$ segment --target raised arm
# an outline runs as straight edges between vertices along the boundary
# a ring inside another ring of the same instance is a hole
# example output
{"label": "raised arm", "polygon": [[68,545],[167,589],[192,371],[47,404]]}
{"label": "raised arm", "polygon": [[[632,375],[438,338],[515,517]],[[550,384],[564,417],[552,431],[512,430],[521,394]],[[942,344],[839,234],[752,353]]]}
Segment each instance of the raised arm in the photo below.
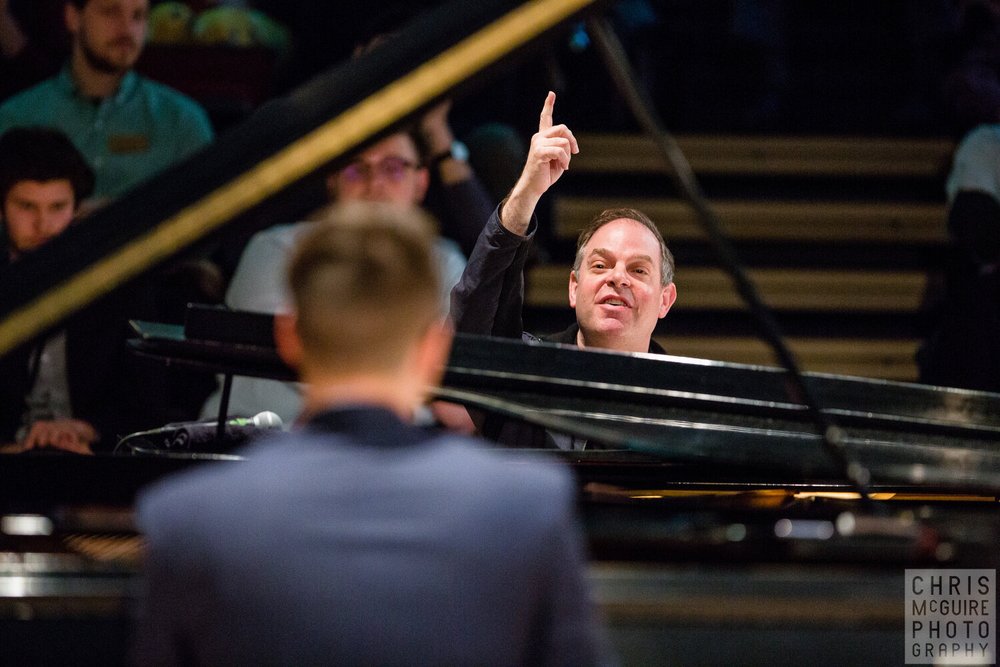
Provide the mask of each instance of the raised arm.
{"label": "raised arm", "polygon": [[556,96],[551,90],[546,97],[540,116],[538,132],[532,137],[527,161],[518,180],[504,204],[500,220],[506,229],[521,236],[525,235],[537,204],[541,197],[569,168],[571,156],[580,151],[575,137],[565,124],[553,125],[553,115]]}
{"label": "raised arm", "polygon": [[549,91],[540,116],[539,131],[532,138],[525,166],[510,194],[486,224],[469,259],[465,272],[453,291],[451,314],[458,332],[519,338],[522,332],[523,270],[529,242],[534,233],[534,209],[542,195],[554,184],[569,167],[571,156],[579,151],[576,139],[565,125],[553,125],[555,94]]}
{"label": "raised arm", "polygon": [[426,203],[441,221],[441,234],[457,242],[466,257],[471,253],[493,206],[492,198],[464,155],[453,151],[456,141],[448,119],[451,104],[450,100],[438,104],[422,116],[418,124],[418,128],[430,161],[428,166],[439,187],[430,189]]}

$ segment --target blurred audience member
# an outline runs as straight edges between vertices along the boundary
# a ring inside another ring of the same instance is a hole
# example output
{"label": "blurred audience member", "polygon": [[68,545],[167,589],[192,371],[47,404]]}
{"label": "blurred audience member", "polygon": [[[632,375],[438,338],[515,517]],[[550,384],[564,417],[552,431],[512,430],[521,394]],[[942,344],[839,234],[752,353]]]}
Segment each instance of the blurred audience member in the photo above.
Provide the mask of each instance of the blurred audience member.
{"label": "blurred audience member", "polygon": [[957,148],[947,186],[949,208],[948,225],[952,241],[945,280],[944,298],[938,309],[938,324],[917,355],[921,381],[926,383],[1000,392],[1000,124],[979,126],[966,136]]}
{"label": "blurred audience member", "polygon": [[[121,407],[115,397],[120,386],[120,361],[124,352],[124,319],[111,316],[109,306],[78,313],[61,331],[51,332],[12,351],[0,359],[0,448],[7,452],[49,447],[87,454],[96,442],[113,438]],[[95,177],[83,157],[60,131],[40,128],[15,128],[0,136],[0,219],[4,231],[1,264],[10,264],[43,246],[69,228],[80,201],[90,195]]]}
{"label": "blurred audience member", "polygon": [[59,74],[7,100],[0,108],[0,132],[13,127],[29,125],[44,125],[61,129],[85,156],[96,175],[95,195],[99,198],[117,197],[139,183],[192,153],[212,140],[213,132],[208,117],[197,103],[174,90],[138,75],[133,68],[143,48],[147,30],[148,0],[67,0],[65,7],[65,22],[72,39],[71,57]]}
{"label": "blurred audience member", "polygon": [[[413,206],[423,203],[430,180],[427,153],[421,149],[420,130],[392,134],[362,151],[346,166],[329,174],[326,183],[331,205],[359,201],[392,203],[401,206]],[[230,308],[270,314],[286,312],[290,306],[290,299],[283,278],[291,249],[297,240],[313,226],[316,222],[298,222],[273,227],[255,235],[245,249],[228,289],[225,302]],[[294,383],[246,377],[234,377],[230,399],[230,413],[238,415],[253,415],[266,410],[277,413],[287,425],[293,423],[302,409],[301,387]],[[444,189],[444,195],[454,198],[453,210],[465,212],[466,221],[481,228],[491,209],[490,202],[471,170],[467,168],[461,172],[461,178]],[[455,242],[438,236],[435,245],[435,257],[441,277],[439,301],[442,312],[447,311],[451,287],[458,281],[465,267],[465,258]],[[208,399],[202,413],[207,419],[216,416],[222,392],[217,392]],[[321,210],[313,219],[322,219],[327,213]]]}
{"label": "blurred audience member", "polygon": [[960,61],[947,77],[945,83],[945,101],[957,135],[961,136],[980,124],[1000,122],[1000,0],[963,0],[960,4],[961,15],[960,34]]}

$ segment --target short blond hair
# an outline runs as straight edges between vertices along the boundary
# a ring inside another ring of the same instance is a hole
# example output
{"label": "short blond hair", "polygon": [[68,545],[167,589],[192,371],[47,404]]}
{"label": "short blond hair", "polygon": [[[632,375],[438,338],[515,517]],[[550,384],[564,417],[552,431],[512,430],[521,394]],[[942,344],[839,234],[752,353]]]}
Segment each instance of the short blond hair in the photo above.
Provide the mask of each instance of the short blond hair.
{"label": "short blond hair", "polygon": [[439,277],[434,256],[434,221],[421,210],[383,203],[354,202],[331,208],[328,215],[298,240],[289,265],[288,278],[297,317],[295,326],[309,362],[330,370],[357,372],[390,370],[402,363],[407,350],[433,322],[440,318]]}

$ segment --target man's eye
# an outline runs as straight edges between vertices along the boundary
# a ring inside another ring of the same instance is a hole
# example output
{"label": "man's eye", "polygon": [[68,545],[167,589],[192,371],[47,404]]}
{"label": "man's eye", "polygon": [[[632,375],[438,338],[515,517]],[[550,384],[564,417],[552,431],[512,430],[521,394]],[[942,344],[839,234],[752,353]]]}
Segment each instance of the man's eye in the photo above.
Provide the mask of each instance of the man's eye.
{"label": "man's eye", "polygon": [[350,164],[342,170],[341,174],[346,180],[353,181],[358,181],[364,178],[367,171],[367,166],[362,163],[355,163]]}

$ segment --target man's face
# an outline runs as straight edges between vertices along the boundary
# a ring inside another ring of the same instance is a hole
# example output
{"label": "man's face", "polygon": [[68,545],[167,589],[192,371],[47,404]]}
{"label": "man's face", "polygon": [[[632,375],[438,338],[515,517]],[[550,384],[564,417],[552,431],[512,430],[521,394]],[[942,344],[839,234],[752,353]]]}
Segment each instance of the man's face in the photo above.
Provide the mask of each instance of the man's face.
{"label": "man's face", "polygon": [[74,48],[92,68],[111,74],[121,74],[132,68],[141,53],[146,35],[149,0],[89,0],[81,10],[70,3],[66,5],[66,17],[67,28],[74,38]]}
{"label": "man's face", "polygon": [[341,203],[356,201],[384,202],[409,206],[422,204],[429,182],[429,174],[426,169],[419,166],[419,155],[411,138],[406,133],[398,133],[388,137],[359,154],[348,166],[333,174],[326,181],[331,200]]}
{"label": "man's face", "polygon": [[3,203],[2,212],[11,251],[16,254],[36,249],[64,231],[73,220],[75,199],[73,189],[69,180],[59,179],[48,181],[20,181],[10,189]]}
{"label": "man's face", "polygon": [[661,285],[661,251],[658,241],[646,227],[634,220],[618,219],[599,228],[584,246],[580,270],[571,274],[569,284],[569,303],[575,309],[580,329],[578,343],[584,347],[598,347],[622,351],[647,352],[651,335],[658,319],[665,316],[676,296],[676,289],[672,283],[665,287]]}

